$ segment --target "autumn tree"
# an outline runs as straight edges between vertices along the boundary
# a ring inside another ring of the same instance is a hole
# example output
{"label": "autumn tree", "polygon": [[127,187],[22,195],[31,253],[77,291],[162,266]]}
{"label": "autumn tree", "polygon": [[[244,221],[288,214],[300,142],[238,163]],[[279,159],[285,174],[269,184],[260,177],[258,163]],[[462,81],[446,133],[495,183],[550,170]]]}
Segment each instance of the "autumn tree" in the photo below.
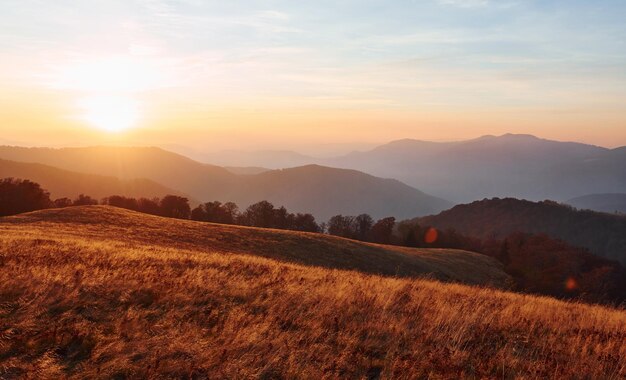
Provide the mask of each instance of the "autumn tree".
{"label": "autumn tree", "polygon": [[378,220],[371,228],[369,236],[370,236],[370,241],[381,244],[391,244],[392,242],[393,231],[395,224],[395,217],[387,217]]}
{"label": "autumn tree", "polygon": [[98,201],[95,199],[87,195],[81,194],[78,197],[73,200],[72,205],[74,206],[93,205],[97,205]]}
{"label": "autumn tree", "polygon": [[150,199],[141,197],[137,201],[137,211],[149,214],[156,215],[161,215],[160,203],[160,199],[156,198]]}
{"label": "autumn tree", "polygon": [[136,199],[131,197],[127,197],[118,195],[113,195],[103,199],[102,202],[103,205],[107,205],[133,210],[138,210],[138,203]]}
{"label": "autumn tree", "polygon": [[173,195],[166,195],[160,202],[160,212],[163,216],[181,219],[189,219],[190,213],[191,212],[188,199],[184,197]]}
{"label": "autumn tree", "polygon": [[355,238],[362,241],[368,241],[369,239],[370,231],[374,223],[374,222],[371,216],[367,214],[359,214],[354,220],[354,230]]}
{"label": "autumn tree", "polygon": [[297,231],[316,232],[322,232],[321,227],[317,224],[313,215],[309,213],[298,213],[293,217],[293,222],[292,229]]}
{"label": "autumn tree", "polygon": [[53,205],[49,197],[49,193],[41,188],[39,184],[31,181],[11,178],[0,179],[0,216],[13,215],[26,212],[47,208]]}
{"label": "autumn tree", "polygon": [[64,197],[63,198],[59,198],[53,201],[54,207],[57,208],[63,208],[72,206],[72,201],[70,198]]}
{"label": "autumn tree", "polygon": [[327,223],[327,232],[331,235],[339,236],[349,238],[354,238],[356,233],[355,225],[354,220],[356,219],[352,216],[344,216],[340,214],[331,217]]}
{"label": "autumn tree", "polygon": [[265,201],[261,201],[251,205],[242,213],[240,218],[241,222],[245,225],[258,227],[273,228],[275,225],[275,209],[272,203]]}

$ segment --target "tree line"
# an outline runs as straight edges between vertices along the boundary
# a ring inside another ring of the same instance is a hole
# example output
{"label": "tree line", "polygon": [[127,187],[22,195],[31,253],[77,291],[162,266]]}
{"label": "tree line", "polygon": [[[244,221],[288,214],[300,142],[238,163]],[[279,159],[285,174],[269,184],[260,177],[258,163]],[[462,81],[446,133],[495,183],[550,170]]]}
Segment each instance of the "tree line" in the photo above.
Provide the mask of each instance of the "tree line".
{"label": "tree line", "polygon": [[157,198],[150,199],[146,198],[133,198],[115,195],[105,198],[100,201],[88,195],[82,194],[73,199],[64,197],[52,200],[49,192],[45,190],[37,183],[27,180],[11,178],[0,179],[0,217],[49,208],[59,208],[75,206],[96,205],[100,204],[110,205],[161,216],[187,219],[190,213],[188,199],[174,195],[167,195],[161,199]]}
{"label": "tree line", "polygon": [[544,233],[567,242],[572,245],[586,248],[594,254],[611,259],[621,261],[622,265],[626,265],[626,216],[586,210],[581,210],[549,200],[537,202],[512,198],[491,198],[456,206],[437,215],[419,218],[415,221],[425,225],[429,224],[441,228],[453,228],[464,235],[485,239],[491,238],[502,239],[512,233],[519,232],[534,234]]}
{"label": "tree line", "polygon": [[291,213],[283,206],[277,207],[265,200],[255,203],[240,211],[238,205],[232,202],[223,203],[219,201],[205,202],[192,209],[187,198],[176,195],[167,195],[162,198],[137,198],[118,195],[111,195],[100,200],[81,194],[74,199],[67,198],[51,199],[50,194],[34,181],[11,178],[0,179],[0,216],[12,215],[42,209],[89,205],[108,205],[154,215],[199,221],[267,228],[323,233],[355,239],[385,244],[391,244],[395,218],[391,217],[374,221],[372,217],[366,214],[351,216],[336,215],[326,223],[318,223],[311,213]]}
{"label": "tree line", "polygon": [[618,304],[626,302],[626,270],[616,261],[592,254],[585,248],[573,246],[566,242],[545,234],[535,234],[520,232],[513,232],[499,238],[481,238],[464,235],[451,228],[443,230],[423,225],[418,220],[400,222],[394,230],[394,244],[410,247],[423,248],[437,248],[458,249],[481,253],[494,258],[502,264],[505,272],[511,276],[514,281],[513,290],[568,299],[580,299],[591,302]]}
{"label": "tree line", "polygon": [[48,192],[32,181],[8,178],[0,180],[0,216],[12,215],[46,208],[91,205],[108,205],[160,216],[198,221],[322,233],[369,242],[420,248],[437,248],[458,249],[477,252],[490,256],[501,262],[505,271],[513,278],[515,290],[564,298],[581,298],[587,301],[600,302],[626,302],[626,272],[620,263],[591,254],[585,249],[573,246],[547,235],[514,232],[502,237],[494,238],[474,237],[461,234],[453,229],[440,230],[414,220],[397,223],[392,216],[375,221],[368,213],[355,216],[335,215],[328,222],[319,224],[311,213],[291,213],[284,207],[276,207],[268,201],[261,201],[249,206],[241,212],[234,202],[223,203],[216,201],[203,203],[192,209],[187,198],[175,195],[167,195],[162,198],[136,198],[114,195],[98,200],[83,194],[74,199],[62,198],[51,200]]}

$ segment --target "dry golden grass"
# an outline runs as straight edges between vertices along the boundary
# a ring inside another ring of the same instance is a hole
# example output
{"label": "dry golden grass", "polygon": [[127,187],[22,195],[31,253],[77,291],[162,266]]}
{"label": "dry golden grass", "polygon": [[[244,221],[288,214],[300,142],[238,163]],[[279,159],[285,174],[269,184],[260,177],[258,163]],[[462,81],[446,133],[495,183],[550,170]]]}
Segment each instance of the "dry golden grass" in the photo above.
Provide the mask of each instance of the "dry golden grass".
{"label": "dry golden grass", "polygon": [[[0,378],[24,377],[39,378],[310,378],[565,378],[614,379],[626,377],[626,313],[619,310],[504,292],[495,289],[410,278],[398,278],[284,262],[250,255],[236,247],[235,254],[225,254],[226,246],[238,247],[253,236],[262,239],[248,242],[250,249],[262,249],[265,257],[297,244],[297,238],[323,239],[300,233],[279,248],[264,247],[267,241],[279,244],[288,237],[281,232],[198,224],[128,214],[101,207],[73,209],[70,214],[56,210],[0,220]],[[184,236],[182,230],[236,231],[215,239],[193,231]],[[167,241],[197,234],[201,242],[188,240],[168,248]],[[357,244],[337,238],[337,244]],[[236,241],[216,242],[229,236]],[[242,235],[241,241],[230,235]],[[212,238],[216,249],[210,250]]]}
{"label": "dry golden grass", "polygon": [[85,206],[34,212],[0,220],[0,232],[34,239],[79,237],[91,241],[121,241],[132,246],[154,246],[210,252],[246,254],[276,259],[296,263],[338,269],[357,270],[362,272],[403,277],[412,277],[428,275],[440,280],[503,287],[511,280],[497,260],[477,253],[450,249],[420,249],[370,244],[332,236],[311,233],[232,226],[164,218],[107,206]]}

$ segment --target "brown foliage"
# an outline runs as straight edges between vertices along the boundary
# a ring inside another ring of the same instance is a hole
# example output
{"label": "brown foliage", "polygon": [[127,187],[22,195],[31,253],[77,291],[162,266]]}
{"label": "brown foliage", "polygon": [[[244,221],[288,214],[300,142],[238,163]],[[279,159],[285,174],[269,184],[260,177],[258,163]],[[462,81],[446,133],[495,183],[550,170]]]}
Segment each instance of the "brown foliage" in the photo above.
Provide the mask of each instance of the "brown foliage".
{"label": "brown foliage", "polygon": [[553,201],[534,202],[509,198],[493,198],[456,206],[437,215],[416,219],[420,224],[433,226],[439,229],[453,229],[466,236],[483,239],[503,239],[512,233],[543,234],[562,240],[573,246],[586,248],[592,253],[605,258],[619,261],[626,266],[626,216],[574,209],[569,206],[559,204]]}

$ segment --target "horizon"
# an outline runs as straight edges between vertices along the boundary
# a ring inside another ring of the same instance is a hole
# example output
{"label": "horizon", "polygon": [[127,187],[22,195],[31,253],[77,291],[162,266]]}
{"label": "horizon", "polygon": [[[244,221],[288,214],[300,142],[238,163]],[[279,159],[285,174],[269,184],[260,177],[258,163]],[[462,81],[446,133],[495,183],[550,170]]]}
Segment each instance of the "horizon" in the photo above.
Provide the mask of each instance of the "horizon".
{"label": "horizon", "polygon": [[0,19],[5,26],[0,38],[1,131],[4,140],[51,146],[114,144],[131,145],[179,145],[191,150],[273,150],[279,147],[327,155],[406,138],[425,140],[464,140],[482,135],[531,134],[558,141],[571,140],[611,148],[626,145],[626,94],[625,3],[609,0],[597,2],[567,1],[532,2],[475,0],[430,0],[389,4],[378,0],[367,3],[347,2],[328,6],[252,1],[235,4],[157,1],[35,4],[28,1],[8,2]]}
{"label": "horizon", "polygon": [[[541,136],[526,134],[505,133],[501,135],[483,135],[467,139],[441,140],[426,140],[410,138],[402,138],[379,143],[367,144],[363,144],[361,148],[349,149],[333,149],[320,153],[320,150],[307,149],[303,150],[288,149],[284,147],[270,147],[266,149],[233,149],[211,150],[197,150],[187,146],[167,144],[144,145],[140,145],[133,143],[120,143],[85,145],[30,145],[23,142],[13,142],[0,139],[0,147],[35,148],[65,149],[82,148],[96,148],[100,147],[117,148],[156,148],[182,155],[197,161],[210,164],[211,162],[204,161],[207,155],[213,155],[223,153],[291,153],[308,157],[314,159],[321,159],[332,158],[356,152],[366,152],[378,147],[402,141],[411,141],[431,143],[461,143],[468,142],[485,138],[501,138],[509,136],[518,137],[526,137],[539,140],[575,144],[582,144],[610,150],[622,148],[623,146],[610,147],[587,143],[579,141],[565,140],[558,140],[548,139]],[[226,164],[221,166],[230,166]]]}

